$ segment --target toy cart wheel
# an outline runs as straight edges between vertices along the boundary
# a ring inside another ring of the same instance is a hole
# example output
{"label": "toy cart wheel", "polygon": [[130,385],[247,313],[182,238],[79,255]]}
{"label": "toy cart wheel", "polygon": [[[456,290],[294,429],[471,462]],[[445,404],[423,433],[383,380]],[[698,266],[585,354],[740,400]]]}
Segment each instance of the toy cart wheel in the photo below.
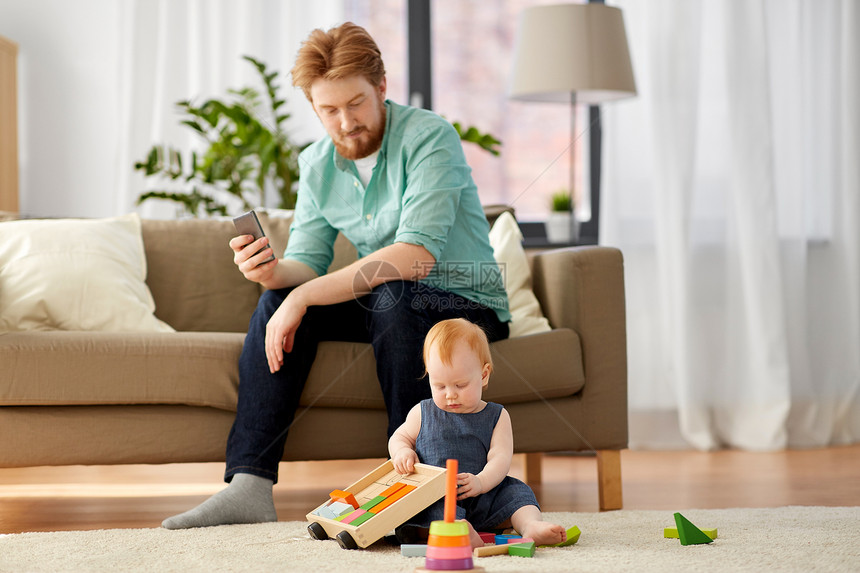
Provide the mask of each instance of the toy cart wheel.
{"label": "toy cart wheel", "polygon": [[358,546],[352,537],[349,533],[350,532],[342,531],[335,536],[341,548],[346,549],[358,549]]}
{"label": "toy cart wheel", "polygon": [[314,539],[322,541],[329,539],[328,535],[323,527],[319,522],[313,522],[308,525],[308,531],[311,537]]}

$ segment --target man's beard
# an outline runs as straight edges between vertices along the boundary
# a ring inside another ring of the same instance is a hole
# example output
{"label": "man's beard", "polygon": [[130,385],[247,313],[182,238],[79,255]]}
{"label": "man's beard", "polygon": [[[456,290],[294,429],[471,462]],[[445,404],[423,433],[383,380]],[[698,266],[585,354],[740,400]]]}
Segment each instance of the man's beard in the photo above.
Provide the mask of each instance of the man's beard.
{"label": "man's beard", "polygon": [[362,137],[358,139],[348,139],[346,133],[340,133],[337,138],[332,138],[337,152],[344,158],[348,160],[354,160],[366,157],[377,151],[380,147],[384,136],[386,121],[386,111],[384,103],[381,100],[379,103],[381,120],[376,129],[371,131],[365,126],[358,127],[357,130],[362,133]]}

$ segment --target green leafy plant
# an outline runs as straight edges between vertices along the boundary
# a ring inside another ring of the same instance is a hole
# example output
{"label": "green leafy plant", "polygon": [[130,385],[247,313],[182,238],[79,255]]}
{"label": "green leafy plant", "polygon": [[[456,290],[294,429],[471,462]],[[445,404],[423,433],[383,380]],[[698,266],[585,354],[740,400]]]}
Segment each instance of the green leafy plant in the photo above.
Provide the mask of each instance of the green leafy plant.
{"label": "green leafy plant", "polygon": [[[148,191],[139,195],[137,204],[153,199],[173,201],[180,204],[188,215],[229,215],[231,210],[228,202],[241,205],[244,211],[266,203],[266,189],[274,188],[279,196],[278,208],[290,209],[295,207],[299,175],[298,154],[308,144],[298,145],[291,140],[283,125],[291,115],[278,111],[287,101],[278,94],[277,72],[268,72],[266,65],[250,56],[243,56],[259,73],[266,92],[265,106],[258,90],[248,87],[228,91],[228,99],[210,99],[197,106],[189,99],[175,104],[182,115],[180,123],[190,128],[204,140],[207,146],[202,155],[192,152],[188,161],[183,161],[183,155],[176,148],[163,144],[153,145],[144,160],[134,163],[134,169],[143,172],[145,177],[154,177],[166,183],[165,188]],[[493,136],[472,127],[463,128],[459,122],[452,122],[462,141],[473,143],[498,157],[501,142]]]}
{"label": "green leafy plant", "polygon": [[572,207],[572,199],[568,189],[560,189],[551,194],[551,211],[569,213]]}
{"label": "green leafy plant", "polygon": [[290,115],[279,110],[287,101],[278,94],[277,72],[268,72],[266,65],[250,56],[243,56],[258,72],[265,88],[265,104],[258,89],[250,87],[228,91],[230,97],[225,99],[209,99],[198,106],[189,100],[175,104],[183,116],[181,122],[203,138],[207,145],[201,156],[192,151],[189,161],[184,161],[180,151],[167,145],[154,145],[143,161],[135,163],[134,168],[143,172],[146,177],[155,177],[168,183],[167,188],[143,192],[138,199],[138,204],[151,199],[169,200],[181,204],[189,215],[214,214],[228,215],[230,210],[226,201],[236,197],[244,210],[266,204],[266,189],[273,189],[279,194],[279,208],[295,207],[298,178],[298,154],[305,145],[298,145],[291,140],[284,126]]}
{"label": "green leafy plant", "polygon": [[475,127],[471,126],[464,128],[460,123],[455,121],[452,124],[460,137],[462,141],[473,143],[477,145],[495,156],[499,156],[500,152],[497,147],[502,144],[499,140],[490,134],[486,133],[482,133]]}

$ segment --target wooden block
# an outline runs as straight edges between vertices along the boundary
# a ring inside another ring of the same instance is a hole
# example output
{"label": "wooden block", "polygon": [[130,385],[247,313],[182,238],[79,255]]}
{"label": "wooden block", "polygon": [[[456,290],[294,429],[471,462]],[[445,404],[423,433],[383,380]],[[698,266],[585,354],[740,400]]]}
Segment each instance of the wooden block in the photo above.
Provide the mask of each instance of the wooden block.
{"label": "wooden block", "polygon": [[375,507],[378,504],[385,500],[385,496],[379,495],[370,500],[359,507],[361,509],[368,510],[368,511]]}
{"label": "wooden block", "polygon": [[388,496],[373,508],[373,512],[377,514],[416,489],[416,486],[403,484],[403,487],[399,488],[394,494]]}
{"label": "wooden block", "polygon": [[425,557],[427,548],[429,546],[421,544],[401,544],[401,555],[405,557]]}
{"label": "wooden block", "polygon": [[368,512],[362,509],[357,509],[352,512],[344,516],[341,516],[338,520],[345,524],[353,523],[356,519]]}
{"label": "wooden block", "polygon": [[376,515],[370,511],[366,511],[365,513],[359,516],[350,523],[351,526],[357,527],[370,519]]}
{"label": "wooden block", "polygon": [[522,537],[520,538],[511,538],[507,540],[507,544],[516,543],[523,543],[534,542],[533,538],[527,537]]}
{"label": "wooden block", "polygon": [[456,536],[445,536],[433,534],[428,536],[427,544],[430,545],[442,547],[454,547],[467,546],[472,547],[468,535]]}
{"label": "wooden block", "polygon": [[429,535],[452,536],[469,536],[469,531],[468,524],[463,521],[447,522],[439,520],[431,523],[429,531]]}
{"label": "wooden block", "polygon": [[333,501],[338,501],[350,504],[354,509],[358,509],[360,507],[353,494],[343,490],[335,490],[330,493],[330,499]]}
{"label": "wooden block", "polygon": [[532,540],[531,542],[521,543],[512,543],[508,544],[508,553],[513,556],[528,557],[533,557],[536,550],[535,544]]}
{"label": "wooden block", "polygon": [[470,545],[451,547],[434,546],[428,544],[426,553],[426,557],[429,558],[442,560],[463,559],[472,557],[472,549]]}
{"label": "wooden block", "polygon": [[705,544],[712,543],[714,540],[708,536],[699,529],[682,515],[679,513],[675,513],[674,516],[681,544],[685,546],[697,544]]}
{"label": "wooden block", "polygon": [[566,540],[560,543],[551,545],[545,545],[541,547],[560,547],[569,546],[575,544],[579,540],[581,533],[580,529],[576,526],[572,526],[572,527],[566,530]]}
{"label": "wooden block", "polygon": [[[664,530],[664,538],[668,538],[679,539],[679,535],[677,527],[665,527]],[[700,530],[712,539],[716,539],[718,536],[718,531],[716,528],[712,529],[708,529],[700,528]]]}
{"label": "wooden block", "polygon": [[478,534],[481,538],[485,544],[488,543],[495,543],[495,535],[497,534],[486,532],[478,532]]}
{"label": "wooden block", "polygon": [[387,497],[395,493],[402,488],[407,485],[403,482],[397,482],[381,493],[379,495],[383,497]]}
{"label": "wooden block", "polygon": [[483,547],[478,547],[473,550],[473,555],[476,557],[485,557],[495,555],[504,555],[508,554],[509,544],[503,544],[501,545],[487,545]]}

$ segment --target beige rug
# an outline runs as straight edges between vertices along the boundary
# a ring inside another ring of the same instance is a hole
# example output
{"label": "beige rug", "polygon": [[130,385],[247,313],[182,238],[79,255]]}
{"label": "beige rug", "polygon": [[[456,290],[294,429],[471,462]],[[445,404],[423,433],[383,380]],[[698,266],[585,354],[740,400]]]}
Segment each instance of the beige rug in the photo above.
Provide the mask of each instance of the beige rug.
{"label": "beige rug", "polygon": [[[860,508],[789,507],[768,509],[688,510],[681,513],[701,528],[718,528],[719,537],[713,544],[683,547],[677,539],[663,539],[663,528],[675,525],[671,511],[621,511],[605,513],[546,513],[546,518],[568,526],[577,524],[582,532],[579,543],[572,547],[539,549],[533,558],[498,556],[475,560],[488,571],[568,572],[573,571],[846,571],[860,571]],[[308,536],[305,522],[282,522],[271,524],[227,526],[184,531],[153,529],[107,530],[77,532],[33,533],[0,536],[0,572],[119,571],[286,571],[370,573],[409,572],[423,565],[423,559],[402,557],[398,548],[380,542],[365,550],[343,551],[335,541],[315,541]]]}

